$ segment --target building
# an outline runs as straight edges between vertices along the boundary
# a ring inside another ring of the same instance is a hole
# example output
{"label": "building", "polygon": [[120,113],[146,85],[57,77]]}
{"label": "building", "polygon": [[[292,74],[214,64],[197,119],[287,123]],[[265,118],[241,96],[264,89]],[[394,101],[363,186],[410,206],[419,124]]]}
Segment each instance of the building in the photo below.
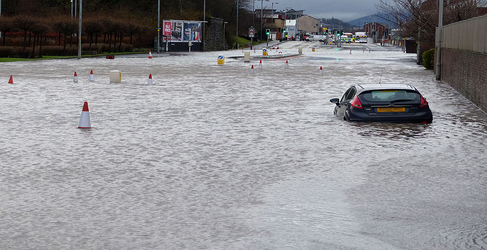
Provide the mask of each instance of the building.
{"label": "building", "polygon": [[389,34],[387,34],[387,27],[379,23],[373,22],[372,23],[368,23],[364,25],[364,30],[366,33],[368,38],[372,38],[374,43],[380,42],[382,40],[387,39]]}
{"label": "building", "polygon": [[299,29],[298,35],[301,37],[305,35],[306,34],[310,34],[321,33],[319,24],[319,20],[310,16],[306,15],[304,15],[296,19],[297,25],[298,31]]}

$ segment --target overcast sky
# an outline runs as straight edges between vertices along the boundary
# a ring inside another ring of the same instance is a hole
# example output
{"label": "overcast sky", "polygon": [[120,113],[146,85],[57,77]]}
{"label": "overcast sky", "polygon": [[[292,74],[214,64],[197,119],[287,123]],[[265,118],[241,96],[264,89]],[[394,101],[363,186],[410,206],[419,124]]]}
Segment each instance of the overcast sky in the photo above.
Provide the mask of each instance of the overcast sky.
{"label": "overcast sky", "polygon": [[[362,17],[378,13],[374,4],[379,4],[379,0],[263,0],[264,9],[271,9],[274,2],[274,8],[277,11],[283,10],[288,7],[297,10],[304,10],[304,13],[315,18],[337,18],[343,21],[350,21]],[[260,9],[261,1],[257,0],[255,2],[255,8]]]}

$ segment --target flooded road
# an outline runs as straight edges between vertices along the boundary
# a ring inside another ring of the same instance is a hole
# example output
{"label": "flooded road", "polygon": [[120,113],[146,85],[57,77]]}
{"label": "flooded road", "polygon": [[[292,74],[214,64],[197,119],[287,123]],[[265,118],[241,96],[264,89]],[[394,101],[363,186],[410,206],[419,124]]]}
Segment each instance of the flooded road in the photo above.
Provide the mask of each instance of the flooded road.
{"label": "flooded road", "polygon": [[[356,47],[337,49],[304,42],[288,42],[269,55],[297,55],[297,47],[303,47],[303,55],[284,58],[264,59],[260,70],[258,57],[244,64],[241,51],[210,52],[168,56],[105,58],[6,63],[0,64],[0,135],[0,249],[380,249],[487,249],[487,171],[486,162],[487,116],[445,83],[435,81],[434,73],[415,64],[415,55],[404,54],[400,50],[369,45],[371,51]],[[410,82],[427,98],[434,115],[433,124],[376,124],[348,123],[333,117],[333,104],[328,100],[340,96],[353,82]],[[77,128],[84,100],[89,103],[92,129],[82,130]],[[122,70],[122,83],[109,83],[109,70]],[[216,65],[219,53],[227,58],[225,65]],[[94,70],[95,82],[87,81],[90,70]],[[153,75],[154,85],[147,85],[148,74]],[[79,76],[79,83],[72,83],[75,70]],[[14,77],[14,84],[7,84],[10,74]],[[255,65],[255,73],[250,73],[250,65]]]}

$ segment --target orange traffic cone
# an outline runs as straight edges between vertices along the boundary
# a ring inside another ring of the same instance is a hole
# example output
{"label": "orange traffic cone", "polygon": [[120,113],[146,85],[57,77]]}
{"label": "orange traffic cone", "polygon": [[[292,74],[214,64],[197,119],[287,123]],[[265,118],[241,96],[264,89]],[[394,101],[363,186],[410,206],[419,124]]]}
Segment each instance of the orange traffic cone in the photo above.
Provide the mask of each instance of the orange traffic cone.
{"label": "orange traffic cone", "polygon": [[88,103],[86,102],[84,102],[84,104],[80,119],[78,128],[81,129],[87,129],[91,128],[89,113]]}
{"label": "orange traffic cone", "polygon": [[13,77],[11,74],[9,81],[8,82],[9,84],[13,84],[14,82],[13,81]]}

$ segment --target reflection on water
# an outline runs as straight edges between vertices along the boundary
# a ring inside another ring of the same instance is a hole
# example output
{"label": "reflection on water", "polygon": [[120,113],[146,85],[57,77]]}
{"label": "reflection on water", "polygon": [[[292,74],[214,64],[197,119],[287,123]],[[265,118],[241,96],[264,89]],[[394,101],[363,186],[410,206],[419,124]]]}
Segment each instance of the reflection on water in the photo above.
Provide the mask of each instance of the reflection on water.
{"label": "reflection on water", "polygon": [[[346,52],[323,51],[290,60],[290,69],[284,69],[282,60],[269,60],[253,75],[249,75],[249,65],[236,59],[222,66],[216,66],[217,53],[202,53],[181,57],[62,60],[2,64],[2,71],[16,76],[16,84],[0,86],[0,152],[2,169],[0,173],[0,241],[5,249],[283,249],[349,249],[442,249],[461,245],[485,248],[485,230],[478,226],[485,223],[485,146],[487,117],[462,97],[444,85],[434,82],[431,73],[405,61],[403,53],[388,52],[353,55],[364,63],[351,65],[346,61],[325,60],[323,76],[316,71],[323,62],[314,62],[314,57],[351,57]],[[375,81],[380,73],[386,78],[412,82],[427,97],[435,116],[433,124],[385,124],[347,123],[334,117],[329,99],[337,97],[347,89],[350,82]],[[77,127],[84,100],[89,102],[92,129],[80,131]],[[123,82],[117,85],[108,83],[109,70],[121,69]],[[386,65],[380,64],[380,57],[397,58]],[[93,68],[97,82],[88,82],[88,74]],[[71,77],[74,71],[78,72],[80,83],[74,84]],[[147,86],[148,74],[153,74],[154,86]]]}

